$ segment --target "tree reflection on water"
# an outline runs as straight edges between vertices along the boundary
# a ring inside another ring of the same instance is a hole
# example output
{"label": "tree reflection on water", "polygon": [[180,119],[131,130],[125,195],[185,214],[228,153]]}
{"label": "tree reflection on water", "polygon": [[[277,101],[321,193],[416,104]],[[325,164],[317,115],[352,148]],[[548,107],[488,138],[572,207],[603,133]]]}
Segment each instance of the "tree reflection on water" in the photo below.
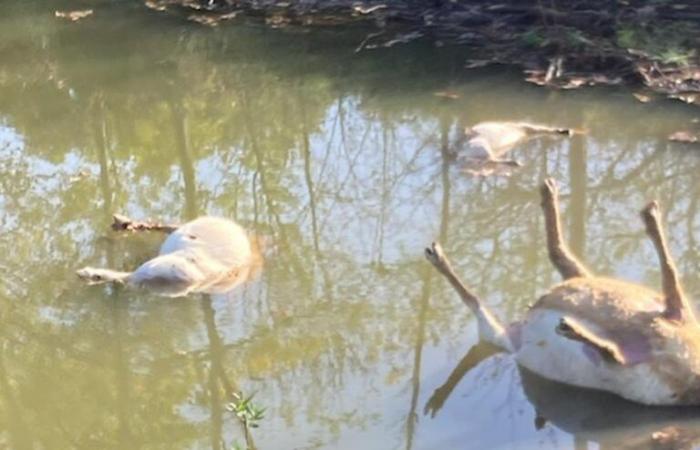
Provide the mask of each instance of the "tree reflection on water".
{"label": "tree reflection on water", "polygon": [[[555,279],[546,258],[535,186],[547,175],[561,179],[572,247],[596,270],[656,285],[659,278],[636,211],[651,197],[663,203],[672,245],[689,294],[700,294],[697,211],[700,188],[698,155],[666,142],[665,135],[691,116],[683,106],[646,107],[617,92],[556,93],[528,88],[506,75],[487,72],[463,75],[458,50],[409,47],[352,56],[352,34],[331,42],[325,34],[305,36],[236,28],[210,31],[113,6],[115,16],[71,24],[40,19],[43,5],[14,6],[2,21],[0,52],[0,244],[3,281],[0,285],[0,440],[13,448],[225,448],[242,437],[240,427],[223,409],[234,391],[254,392],[268,413],[255,437],[258,448],[352,448],[358,442],[368,448],[429,448],[448,441],[447,422],[479,410],[481,429],[452,428],[462,442],[496,443],[507,438],[529,443],[547,433],[540,447],[564,449],[567,432],[586,442],[598,439],[547,417],[558,431],[533,429],[527,390],[512,393],[520,378],[507,362],[496,358],[458,385],[435,420],[419,414],[435,389],[442,384],[473,340],[473,320],[445,285],[435,282],[422,256],[423,246],[437,237],[447,245],[463,277],[504,317],[514,318]],[[160,237],[150,235],[116,236],[105,232],[113,212],[179,222],[203,213],[232,217],[268,241],[268,260],[262,275],[229,295],[166,301],[142,292],[84,287],[72,275],[84,263],[131,268],[156,253]],[[514,155],[527,165],[508,178],[470,178],[454,166],[450,151],[457,127],[485,120],[528,120],[589,129],[588,135],[568,141],[527,143]],[[461,97],[450,102],[432,95],[449,84]],[[620,424],[624,437],[632,425]]]}

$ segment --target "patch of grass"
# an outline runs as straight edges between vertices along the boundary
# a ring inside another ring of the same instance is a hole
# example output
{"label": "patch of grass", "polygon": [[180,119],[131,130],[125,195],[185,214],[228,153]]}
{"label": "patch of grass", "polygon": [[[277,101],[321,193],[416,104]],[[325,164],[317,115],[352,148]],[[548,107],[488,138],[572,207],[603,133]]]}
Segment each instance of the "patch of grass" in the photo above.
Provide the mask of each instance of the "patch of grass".
{"label": "patch of grass", "polygon": [[691,60],[696,54],[695,50],[670,48],[660,54],[661,61],[665,63],[672,63],[685,66],[689,65]]}
{"label": "patch of grass", "polygon": [[692,43],[686,37],[694,35],[691,24],[677,23],[672,26],[647,28],[630,24],[621,26],[617,31],[616,44],[622,48],[641,51],[653,59],[666,64],[688,65],[696,55],[696,50]]}
{"label": "patch of grass", "polygon": [[532,28],[520,36],[524,45],[532,47],[540,47],[544,45],[546,40],[544,35],[539,28]]}

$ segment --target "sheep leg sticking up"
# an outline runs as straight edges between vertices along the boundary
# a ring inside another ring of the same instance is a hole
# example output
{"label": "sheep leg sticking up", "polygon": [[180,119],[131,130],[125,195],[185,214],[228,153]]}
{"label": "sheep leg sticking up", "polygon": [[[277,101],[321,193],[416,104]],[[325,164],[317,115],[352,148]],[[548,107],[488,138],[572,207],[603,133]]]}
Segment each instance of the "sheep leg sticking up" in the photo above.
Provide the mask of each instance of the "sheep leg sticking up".
{"label": "sheep leg sticking up", "polygon": [[431,246],[425,249],[425,256],[431,263],[450,283],[457,292],[462,300],[477,317],[479,333],[481,339],[494,345],[502,349],[510,351],[512,348],[511,344],[503,327],[487,307],[474,295],[467,288],[458,277],[454,271],[441,246],[437,243],[433,243]]}
{"label": "sheep leg sticking up", "polygon": [[[128,284],[132,282],[134,272],[129,272],[119,271],[103,268],[96,268],[88,266],[78,270],[76,273],[78,277],[86,281],[90,285],[99,284],[111,283],[120,284]],[[164,232],[169,234],[176,230],[179,226],[156,223],[135,221],[123,215],[114,214],[111,228],[115,231],[121,232],[126,231],[132,232],[143,231],[153,231]]]}
{"label": "sheep leg sticking up", "polygon": [[590,273],[584,266],[572,253],[564,241],[562,234],[558,200],[558,190],[556,182],[550,178],[545,180],[541,188],[541,205],[545,218],[547,246],[550,260],[555,267],[560,273],[564,279],[568,279],[578,277],[589,277]]}
{"label": "sheep leg sticking up", "polygon": [[113,214],[113,222],[111,226],[114,231],[129,231],[133,232],[138,231],[154,231],[163,232],[169,234],[176,230],[180,226],[176,225],[135,221],[125,216],[117,214]]}
{"label": "sheep leg sticking up", "polygon": [[692,308],[685,296],[682,287],[673,259],[669,251],[660,217],[660,209],[656,201],[650,203],[640,212],[646,228],[646,233],[653,243],[656,250],[661,268],[662,278],[662,288],[666,306],[664,313],[665,318],[676,320],[685,320],[696,321]]}
{"label": "sheep leg sticking up", "polygon": [[132,273],[130,272],[117,271],[109,269],[88,267],[84,267],[76,272],[77,276],[91,285],[108,283],[125,284],[128,280]]}

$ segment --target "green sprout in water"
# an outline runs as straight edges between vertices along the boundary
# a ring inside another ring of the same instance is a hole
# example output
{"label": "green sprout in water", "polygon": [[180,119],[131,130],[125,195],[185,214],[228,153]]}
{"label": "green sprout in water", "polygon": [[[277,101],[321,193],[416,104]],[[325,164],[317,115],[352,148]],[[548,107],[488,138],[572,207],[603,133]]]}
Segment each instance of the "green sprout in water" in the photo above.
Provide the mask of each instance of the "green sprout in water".
{"label": "green sprout in water", "polygon": [[244,398],[241,393],[233,393],[234,400],[226,405],[226,410],[233,412],[244,425],[245,427],[255,428],[259,427],[258,422],[264,418],[265,409],[255,405],[252,401],[253,395]]}
{"label": "green sprout in water", "polygon": [[238,442],[234,442],[232,450],[256,450],[250,432],[250,428],[257,428],[260,422],[264,417],[265,408],[262,408],[254,404],[252,401],[254,394],[244,398],[241,392],[232,394],[233,400],[225,406],[228,411],[233,412],[242,425],[246,441],[246,445],[242,447]]}

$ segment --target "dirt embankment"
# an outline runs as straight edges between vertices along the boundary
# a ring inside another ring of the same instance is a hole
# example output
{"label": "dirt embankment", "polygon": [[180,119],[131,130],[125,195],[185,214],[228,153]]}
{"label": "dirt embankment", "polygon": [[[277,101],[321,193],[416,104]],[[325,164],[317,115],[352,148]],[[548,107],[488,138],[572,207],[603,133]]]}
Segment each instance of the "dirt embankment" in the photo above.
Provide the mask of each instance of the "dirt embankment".
{"label": "dirt embankment", "polygon": [[273,27],[329,27],[361,22],[370,26],[367,36],[357,47],[357,52],[397,45],[419,39],[428,39],[436,45],[462,45],[470,47],[469,59],[465,59],[465,69],[493,64],[507,64],[521,66],[527,80],[540,85],[563,89],[569,89],[598,84],[637,84],[645,89],[636,96],[641,101],[647,101],[654,95],[667,96],[700,105],[700,59],[696,48],[700,38],[700,2],[693,0],[668,1],[616,0],[557,0],[484,2],[479,0],[401,0],[360,2],[351,0],[147,0],[145,5],[157,10],[174,12],[204,25],[215,26],[226,20],[257,19]]}

